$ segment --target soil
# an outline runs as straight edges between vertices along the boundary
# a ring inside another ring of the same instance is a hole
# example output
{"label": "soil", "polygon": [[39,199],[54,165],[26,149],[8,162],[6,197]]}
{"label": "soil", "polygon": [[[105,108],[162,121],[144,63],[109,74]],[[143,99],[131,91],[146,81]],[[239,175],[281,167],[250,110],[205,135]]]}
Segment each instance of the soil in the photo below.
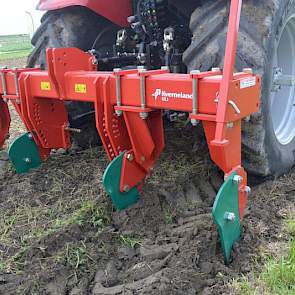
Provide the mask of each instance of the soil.
{"label": "soil", "polygon": [[[2,151],[0,155],[1,172],[0,179],[0,294],[37,294],[68,295],[91,294],[96,295],[151,294],[236,294],[230,284],[233,279],[243,275],[251,277],[263,262],[262,252],[273,249],[274,245],[287,241],[289,236],[281,229],[284,222],[294,210],[295,188],[295,171],[282,178],[253,187],[248,213],[243,221],[243,236],[235,248],[232,263],[228,266],[224,265],[217,234],[211,218],[211,209],[216,193],[222,182],[222,175],[211,163],[201,130],[185,126],[174,125],[166,127],[167,146],[152,175],[143,188],[140,201],[130,209],[120,212],[115,212],[101,185],[102,174],[108,163],[101,146],[82,151],[76,150],[66,152],[56,151],[49,160],[39,168],[25,175],[16,175]],[[21,132],[19,125],[15,123],[11,138]]]}

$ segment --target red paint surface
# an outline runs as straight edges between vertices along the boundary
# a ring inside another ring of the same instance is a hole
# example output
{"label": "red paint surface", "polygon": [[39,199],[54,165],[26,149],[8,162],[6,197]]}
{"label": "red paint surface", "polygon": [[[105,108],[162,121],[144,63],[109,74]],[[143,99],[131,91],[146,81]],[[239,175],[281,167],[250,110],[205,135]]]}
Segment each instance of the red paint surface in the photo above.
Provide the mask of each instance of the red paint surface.
{"label": "red paint surface", "polygon": [[78,6],[76,5],[87,7],[92,10],[98,14],[103,16],[118,25],[123,27],[128,26],[127,17],[132,15],[132,9],[131,0],[40,0],[38,7],[39,10],[53,10],[71,6]]}

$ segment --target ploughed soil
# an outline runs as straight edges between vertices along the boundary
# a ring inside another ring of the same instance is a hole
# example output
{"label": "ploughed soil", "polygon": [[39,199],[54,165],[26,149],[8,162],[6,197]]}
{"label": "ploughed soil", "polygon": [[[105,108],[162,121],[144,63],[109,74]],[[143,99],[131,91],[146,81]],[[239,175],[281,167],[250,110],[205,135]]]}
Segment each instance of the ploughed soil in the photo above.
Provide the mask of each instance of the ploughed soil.
{"label": "ploughed soil", "polygon": [[[139,202],[128,210],[115,212],[101,185],[102,175],[108,163],[102,147],[94,147],[87,150],[56,151],[49,160],[39,168],[25,175],[17,175],[6,159],[5,152],[0,154],[0,294],[40,294],[69,295],[90,294],[101,295],[136,294],[235,294],[231,281],[244,275],[251,278],[263,263],[263,254],[289,239],[282,229],[283,222],[294,212],[295,186],[295,171],[277,180],[272,180],[254,187],[249,202],[249,208],[243,223],[243,236],[233,252],[233,262],[228,266],[224,265],[218,238],[211,216],[211,209],[217,191],[222,183],[222,174],[210,161],[205,141],[200,130],[176,124],[166,127],[167,146],[152,175],[144,186]],[[10,141],[23,131],[20,122],[14,120]]]}
{"label": "ploughed soil", "polygon": [[[167,147],[153,174],[147,182],[141,194],[140,202],[128,210],[120,212],[113,211],[110,201],[101,187],[102,174],[107,165],[107,160],[101,147],[93,148],[83,151],[57,152],[40,168],[25,175],[16,175],[9,163],[4,159],[4,172],[0,177],[0,214],[1,218],[0,237],[0,294],[186,294],[235,294],[229,284],[233,278],[252,274],[262,260],[260,254],[277,243],[283,242],[287,237],[281,229],[283,221],[293,211],[295,191],[295,172],[276,181],[270,181],[255,187],[249,201],[249,211],[243,222],[243,237],[235,248],[233,262],[228,267],[224,265],[216,231],[211,219],[211,209],[216,193],[222,181],[221,174],[210,162],[202,136],[193,136],[192,128],[187,127],[181,128],[167,127]],[[2,152],[2,160],[6,156]]]}

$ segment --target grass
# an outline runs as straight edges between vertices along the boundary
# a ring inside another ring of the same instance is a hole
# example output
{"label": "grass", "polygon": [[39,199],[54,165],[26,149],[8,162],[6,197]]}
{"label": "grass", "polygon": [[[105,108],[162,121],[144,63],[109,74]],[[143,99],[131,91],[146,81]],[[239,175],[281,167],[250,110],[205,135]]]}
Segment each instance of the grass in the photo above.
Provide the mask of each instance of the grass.
{"label": "grass", "polygon": [[176,209],[169,208],[164,211],[164,219],[166,224],[173,224],[175,222],[176,216]]}
{"label": "grass", "polygon": [[130,236],[124,235],[120,235],[120,238],[122,245],[130,248],[134,249],[142,244],[140,240],[137,238]]}
{"label": "grass", "polygon": [[27,50],[32,48],[29,35],[11,35],[7,36],[0,36],[0,53],[6,52],[17,51]]}
{"label": "grass", "polygon": [[26,50],[14,51],[1,53],[0,51],[0,61],[3,60],[15,59],[24,57],[28,56],[31,52],[31,49],[24,49]]}
{"label": "grass", "polygon": [[233,282],[233,286],[237,293],[243,295],[295,295],[295,219],[289,219],[286,225],[287,230],[290,234],[290,241],[288,246],[287,253],[282,257],[277,258],[272,256],[268,257],[263,268],[261,273],[255,277],[254,282],[250,282],[247,278],[243,277],[242,279],[237,280]]}
{"label": "grass", "polygon": [[[26,259],[28,251],[35,247],[33,241],[37,241],[55,234],[60,230],[65,230],[68,226],[78,225],[82,227],[89,226],[97,230],[97,232],[110,222],[110,218],[105,207],[94,201],[86,201],[82,203],[80,208],[79,208],[70,215],[68,215],[63,218],[56,218],[56,214],[52,214],[50,210],[46,211],[48,222],[46,229],[41,226],[34,226],[39,218],[44,218],[44,212],[41,210],[30,208],[26,209],[22,208],[9,217],[3,216],[2,224],[2,228],[0,232],[0,241],[4,244],[11,242],[10,236],[17,225],[24,224],[28,224],[32,226],[28,233],[22,236],[19,249],[13,256],[6,260],[1,261],[0,266],[0,271],[11,272],[11,271],[18,272],[23,271],[27,263]],[[67,243],[67,247],[61,256],[65,261],[65,263],[76,270],[78,269],[82,271],[85,269],[85,261],[92,260],[87,253],[85,244],[79,245],[80,246],[74,245],[69,246]]]}
{"label": "grass", "polygon": [[[246,277],[241,277],[243,278],[235,279],[233,281],[232,286],[237,294],[246,295],[259,295],[256,291],[251,285],[250,283]],[[261,293],[260,295],[262,295]]]}
{"label": "grass", "polygon": [[[86,201],[82,203],[80,208],[75,211],[72,215],[61,218],[57,217],[58,212],[51,210],[44,211],[39,208],[26,208],[22,207],[18,208],[14,214],[12,215],[3,216],[0,233],[0,241],[7,242],[16,226],[25,225],[31,226],[30,230],[22,238],[22,244],[25,244],[29,240],[46,236],[64,227],[75,224],[82,226],[89,225],[95,228],[103,227],[109,220],[106,210],[94,201]],[[41,218],[45,219],[45,214],[47,220],[46,229],[43,227],[34,226]]]}
{"label": "grass", "polygon": [[8,36],[0,36],[0,60],[6,60],[20,58],[25,57],[29,55],[32,49],[32,45],[31,44],[29,35],[10,35]]}
{"label": "grass", "polygon": [[65,257],[64,259],[66,264],[76,271],[83,272],[83,271],[87,271],[89,263],[93,262],[95,263],[94,259],[91,257],[90,253],[88,253],[87,245],[82,241],[79,245],[75,245],[75,246],[67,244],[66,246]]}
{"label": "grass", "polygon": [[290,247],[288,255],[285,257],[283,257],[278,261],[272,258],[267,262],[265,271],[261,274],[261,279],[272,293],[273,294],[281,294],[288,295],[295,294],[295,241],[292,241]]}

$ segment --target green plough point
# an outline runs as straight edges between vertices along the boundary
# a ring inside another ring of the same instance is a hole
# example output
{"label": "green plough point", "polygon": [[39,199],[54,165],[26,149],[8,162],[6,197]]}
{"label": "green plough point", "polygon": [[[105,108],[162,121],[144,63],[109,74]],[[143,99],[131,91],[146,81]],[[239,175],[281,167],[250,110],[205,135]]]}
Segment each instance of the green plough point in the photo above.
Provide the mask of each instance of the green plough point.
{"label": "green plough point", "polygon": [[225,263],[228,264],[231,262],[231,255],[233,247],[236,241],[240,239],[241,235],[241,231],[239,210],[238,187],[238,183],[234,179],[236,173],[234,173],[228,177],[219,191],[215,200],[212,212],[214,221],[217,227],[221,242],[221,246],[223,251]]}
{"label": "green plough point", "polygon": [[123,210],[129,207],[137,202],[139,198],[139,192],[137,187],[132,188],[130,191],[122,193],[120,190],[120,182],[124,153],[122,153],[112,161],[108,166],[103,176],[103,184],[106,191],[110,196],[112,200],[114,207],[118,210]]}
{"label": "green plough point", "polygon": [[35,142],[30,133],[25,133],[14,140],[10,146],[8,152],[9,158],[15,169],[18,174],[25,173],[32,169],[40,166],[42,162],[40,157],[38,148]]}

